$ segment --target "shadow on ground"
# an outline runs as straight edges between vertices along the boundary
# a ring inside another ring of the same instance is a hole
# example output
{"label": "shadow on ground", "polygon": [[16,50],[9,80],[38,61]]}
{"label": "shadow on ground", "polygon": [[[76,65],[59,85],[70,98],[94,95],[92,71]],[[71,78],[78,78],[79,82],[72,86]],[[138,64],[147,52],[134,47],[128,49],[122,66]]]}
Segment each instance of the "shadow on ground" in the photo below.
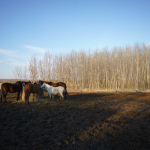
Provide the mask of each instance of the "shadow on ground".
{"label": "shadow on ground", "polygon": [[116,93],[78,93],[69,92],[68,99],[63,101],[58,99],[52,100],[48,100],[46,96],[43,100],[31,102],[28,106],[22,101],[18,101],[10,99],[9,98],[7,103],[0,103],[0,149],[69,149],[103,149],[107,150],[122,149],[150,149],[150,125],[149,127],[150,119],[150,108],[149,110],[150,102],[150,93],[124,93],[120,94]]}

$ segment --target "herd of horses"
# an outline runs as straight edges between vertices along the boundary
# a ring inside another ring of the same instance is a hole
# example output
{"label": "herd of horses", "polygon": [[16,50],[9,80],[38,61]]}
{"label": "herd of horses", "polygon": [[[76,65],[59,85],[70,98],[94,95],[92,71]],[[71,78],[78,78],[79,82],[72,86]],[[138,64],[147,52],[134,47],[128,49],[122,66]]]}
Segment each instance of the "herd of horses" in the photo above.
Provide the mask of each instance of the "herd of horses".
{"label": "herd of horses", "polygon": [[[51,82],[40,80],[38,81],[37,81],[33,83],[31,83],[31,81],[26,82],[22,81],[18,81],[15,83],[14,84],[10,83],[3,83],[1,86],[1,102],[3,101],[7,102],[6,97],[8,92],[13,93],[17,92],[17,100],[18,102],[19,98],[21,92],[21,99],[22,97],[22,93],[24,89],[25,95],[25,103],[29,103],[29,97],[31,93],[34,93],[36,93],[36,97],[37,99],[37,95],[40,87],[43,88],[44,91],[47,91],[51,99],[51,96],[58,94],[65,99],[67,98],[66,95],[68,94],[67,91],[66,83],[62,82],[56,82],[58,83]],[[34,98],[34,94],[33,95]]]}

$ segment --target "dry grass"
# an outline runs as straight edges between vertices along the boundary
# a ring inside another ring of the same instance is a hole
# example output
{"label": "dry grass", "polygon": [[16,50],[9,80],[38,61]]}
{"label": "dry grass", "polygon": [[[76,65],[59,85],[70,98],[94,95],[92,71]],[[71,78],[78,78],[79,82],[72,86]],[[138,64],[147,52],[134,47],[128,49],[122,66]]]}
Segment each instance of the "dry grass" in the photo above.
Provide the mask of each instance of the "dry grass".
{"label": "dry grass", "polygon": [[39,101],[30,102],[28,106],[22,101],[17,102],[15,97],[10,98],[7,103],[0,103],[0,149],[95,149],[150,149],[150,128],[149,124],[150,120],[150,93],[100,93],[74,92],[69,92],[68,99],[63,101],[57,98],[54,100],[48,100],[47,97]]}

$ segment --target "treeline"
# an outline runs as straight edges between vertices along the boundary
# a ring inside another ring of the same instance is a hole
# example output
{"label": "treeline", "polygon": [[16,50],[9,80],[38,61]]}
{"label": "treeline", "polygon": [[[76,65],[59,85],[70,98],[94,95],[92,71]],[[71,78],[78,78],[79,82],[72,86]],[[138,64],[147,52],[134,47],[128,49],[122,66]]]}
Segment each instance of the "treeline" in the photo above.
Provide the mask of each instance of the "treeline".
{"label": "treeline", "polygon": [[128,89],[141,90],[150,89],[150,47],[143,44],[135,44],[134,46],[118,47],[113,48],[110,52],[106,47],[102,50],[88,51],[81,50],[80,52],[75,51],[71,51],[70,53],[63,55],[62,54],[56,55],[51,54],[47,51],[42,59],[38,59],[36,55],[32,56],[28,68],[27,66],[23,69],[26,71],[20,71],[19,67],[15,69],[14,73],[17,78],[21,75],[21,78],[29,78],[32,80],[38,80],[38,79],[56,82],[61,81],[66,83],[68,89],[81,90],[85,89],[92,90],[113,89],[117,90],[122,89]]}

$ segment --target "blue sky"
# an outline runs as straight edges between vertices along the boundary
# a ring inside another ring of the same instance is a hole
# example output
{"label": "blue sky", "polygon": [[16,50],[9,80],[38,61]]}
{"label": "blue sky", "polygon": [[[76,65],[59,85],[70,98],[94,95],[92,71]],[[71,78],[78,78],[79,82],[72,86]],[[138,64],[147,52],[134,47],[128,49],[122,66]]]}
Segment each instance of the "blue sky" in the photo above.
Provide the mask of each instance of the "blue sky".
{"label": "blue sky", "polygon": [[0,0],[0,79],[10,78],[14,78],[13,73],[12,73],[16,65],[26,65],[35,53],[42,57],[46,49],[53,54],[68,53],[72,50],[78,51],[82,49],[86,50],[91,49],[91,50],[102,49],[105,47],[112,48],[121,46],[132,45],[138,42],[141,43],[150,44],[150,0]]}

